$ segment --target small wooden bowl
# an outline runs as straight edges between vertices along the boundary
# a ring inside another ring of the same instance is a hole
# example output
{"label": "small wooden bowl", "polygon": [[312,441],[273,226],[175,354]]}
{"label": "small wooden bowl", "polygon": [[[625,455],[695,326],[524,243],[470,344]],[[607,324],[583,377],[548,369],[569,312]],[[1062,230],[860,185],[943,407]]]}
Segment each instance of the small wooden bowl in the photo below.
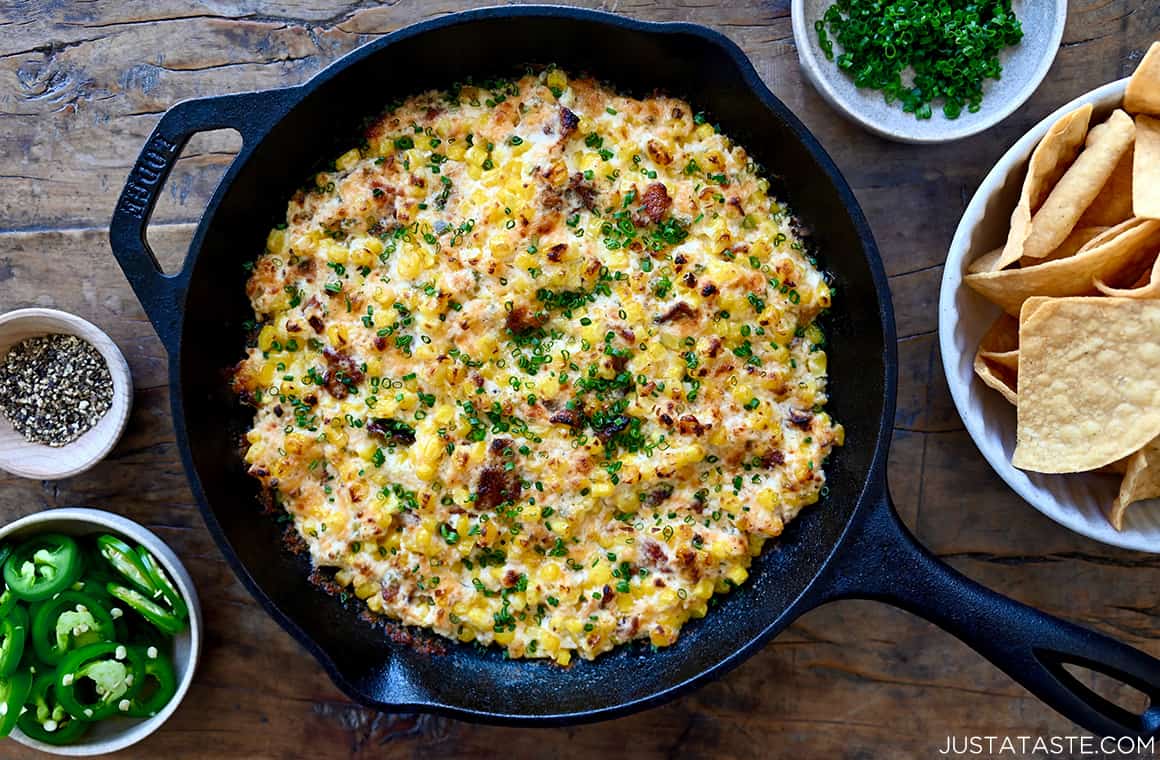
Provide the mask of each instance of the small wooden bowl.
{"label": "small wooden bowl", "polygon": [[126,425],[132,401],[132,380],[128,364],[118,347],[104,332],[84,319],[62,311],[43,308],[27,308],[13,311],[0,315],[0,363],[11,347],[28,338],[48,334],[68,334],[82,338],[97,349],[107,364],[113,383],[112,405],[94,427],[69,444],[59,447],[27,442],[11,425],[4,415],[0,413],[0,468],[15,475],[34,479],[51,480],[67,478],[87,470],[108,454],[120,437]]}

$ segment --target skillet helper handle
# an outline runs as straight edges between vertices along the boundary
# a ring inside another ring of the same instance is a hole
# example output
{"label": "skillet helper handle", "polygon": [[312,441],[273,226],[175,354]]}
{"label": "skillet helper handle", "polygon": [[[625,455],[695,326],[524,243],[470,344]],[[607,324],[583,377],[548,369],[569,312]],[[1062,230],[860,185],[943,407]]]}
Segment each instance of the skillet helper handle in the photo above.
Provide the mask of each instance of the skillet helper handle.
{"label": "skillet helper handle", "polygon": [[176,351],[185,293],[189,282],[189,260],[179,272],[171,275],[162,271],[146,237],[146,229],[165,183],[186,143],[197,132],[227,128],[237,130],[243,138],[243,152],[275,123],[297,99],[295,87],[180,101],[164,113],[142,150],[130,173],[116,205],[110,226],[110,242],[113,253],[167,350]]}
{"label": "skillet helper handle", "polygon": [[[842,598],[865,598],[886,602],[927,619],[968,644],[1043,701],[1080,726],[1102,736],[1160,736],[1160,661],[1115,639],[1049,615],[983,587],[937,559],[913,537],[898,517],[887,493],[869,511],[850,526],[852,533],[811,594],[815,604]],[[1127,710],[1098,695],[1064,668],[1065,664],[1088,668],[1141,691],[1149,697],[1149,705],[1140,715]]]}

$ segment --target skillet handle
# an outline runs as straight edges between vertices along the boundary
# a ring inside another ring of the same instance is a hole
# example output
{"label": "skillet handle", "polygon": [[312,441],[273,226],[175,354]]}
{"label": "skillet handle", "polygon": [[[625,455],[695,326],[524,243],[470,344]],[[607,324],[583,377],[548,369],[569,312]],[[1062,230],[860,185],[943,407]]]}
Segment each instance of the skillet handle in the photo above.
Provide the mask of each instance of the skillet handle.
{"label": "skillet handle", "polygon": [[[189,280],[191,262],[187,259],[180,272],[170,275],[162,271],[146,237],[146,229],[163,187],[185,144],[197,132],[226,128],[237,130],[243,138],[242,154],[267,132],[298,98],[297,87],[188,100],[177,103],[162,116],[142,150],[119,197],[110,225],[110,242],[113,253],[169,353],[176,352],[185,294]],[[228,182],[228,173],[221,186]]]}
{"label": "skillet handle", "polygon": [[[945,564],[917,542],[899,518],[886,492],[850,525],[850,533],[817,583],[807,592],[811,606],[842,598],[863,598],[887,602],[929,620],[966,643],[1054,709],[1081,726],[1102,736],[1160,736],[1160,660],[1104,635],[1054,617],[985,588]],[[1063,667],[1067,664],[1085,667],[1140,690],[1149,697],[1149,706],[1139,715],[1123,709],[1088,688]]]}

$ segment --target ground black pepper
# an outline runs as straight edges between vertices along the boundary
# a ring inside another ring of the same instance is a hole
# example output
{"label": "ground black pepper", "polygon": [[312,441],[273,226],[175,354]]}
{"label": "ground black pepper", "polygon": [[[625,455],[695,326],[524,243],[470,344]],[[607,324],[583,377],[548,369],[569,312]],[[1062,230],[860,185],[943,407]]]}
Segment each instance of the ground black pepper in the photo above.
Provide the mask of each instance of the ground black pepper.
{"label": "ground black pepper", "polygon": [[107,363],[96,348],[78,336],[51,334],[26,339],[10,349],[0,365],[0,409],[15,429],[28,441],[58,447],[74,441],[94,426],[109,409],[113,398],[113,383]]}

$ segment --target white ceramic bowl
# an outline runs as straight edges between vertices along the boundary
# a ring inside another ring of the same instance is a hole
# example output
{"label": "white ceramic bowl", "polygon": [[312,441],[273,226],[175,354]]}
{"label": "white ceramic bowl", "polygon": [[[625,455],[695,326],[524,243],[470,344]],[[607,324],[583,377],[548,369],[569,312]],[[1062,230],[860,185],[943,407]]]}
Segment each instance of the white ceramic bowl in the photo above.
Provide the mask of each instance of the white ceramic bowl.
{"label": "white ceramic bowl", "polygon": [[[157,558],[187,602],[189,609],[189,627],[174,638],[173,664],[178,683],[174,698],[156,715],[147,719],[114,718],[96,723],[79,743],[66,746],[53,746],[28,738],[17,727],[10,735],[11,740],[46,753],[72,757],[99,755],[118,751],[137,743],[156,731],[175,711],[191,685],[201,650],[203,620],[199,601],[192,579],[173,551],[155,534],[138,524],[116,514],[89,508],[58,508],[36,513],[17,520],[0,529],[0,541],[16,539],[23,535],[45,532],[56,532],[72,535],[86,535],[94,533],[111,533],[127,539],[129,543],[143,545]],[[4,740],[0,740],[0,756],[4,755],[2,745]]]}
{"label": "white ceramic bowl", "polygon": [[[880,91],[857,88],[849,76],[823,55],[814,26],[834,0],[791,0],[791,14],[795,43],[801,65],[807,77],[822,97],[840,112],[869,131],[890,140],[908,143],[938,143],[956,140],[981,132],[1003,120],[1027,100],[1045,77],[1059,48],[1067,15],[1067,0],[1013,0],[1012,7],[1022,24],[1024,36],[1020,44],[1001,51],[1000,60],[1003,68],[1001,80],[986,80],[980,110],[973,114],[966,110],[956,119],[947,119],[936,105],[931,119],[919,120],[896,104],[886,104]],[[835,59],[840,49],[835,42]]]}
{"label": "white ceramic bowl", "polygon": [[1071,530],[1101,542],[1130,549],[1160,553],[1160,501],[1138,503],[1127,510],[1123,532],[1113,529],[1102,510],[1117,496],[1119,477],[1091,474],[1056,475],[1024,472],[1009,463],[1015,445],[1016,415],[1013,407],[981,382],[973,372],[973,357],[982,335],[1001,311],[962,283],[968,264],[976,257],[1001,245],[1007,236],[1010,215],[1017,201],[1029,155],[1057,118],[1087,102],[1094,106],[1093,123],[1098,123],[1120,104],[1128,79],[1123,79],[1096,89],[1061,107],[1033,128],[1004,154],[982,183],[964,213],[950,247],[942,281],[939,304],[939,336],[942,359],[950,392],[969,434],[998,475],[1036,509]]}
{"label": "white ceramic bowl", "polygon": [[59,447],[29,442],[14,430],[4,415],[0,413],[0,468],[18,476],[42,480],[62,479],[76,475],[90,468],[108,454],[119,439],[126,425],[131,407],[133,386],[128,364],[115,343],[101,330],[84,319],[62,311],[43,308],[27,308],[0,314],[0,362],[12,346],[30,337],[56,333],[75,335],[87,341],[98,350],[108,366],[113,384],[112,405],[95,426],[69,444]]}

